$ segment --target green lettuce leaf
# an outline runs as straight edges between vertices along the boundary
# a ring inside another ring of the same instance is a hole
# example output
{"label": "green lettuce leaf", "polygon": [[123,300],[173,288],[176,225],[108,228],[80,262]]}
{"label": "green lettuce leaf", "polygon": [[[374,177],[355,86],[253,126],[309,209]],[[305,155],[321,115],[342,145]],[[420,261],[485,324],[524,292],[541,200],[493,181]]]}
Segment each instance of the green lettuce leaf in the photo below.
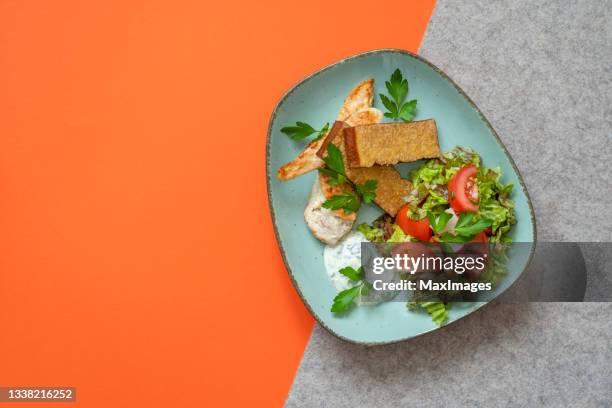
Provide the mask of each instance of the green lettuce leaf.
{"label": "green lettuce leaf", "polygon": [[373,242],[383,242],[383,231],[379,228],[374,227],[364,223],[357,225],[357,230],[363,234],[368,241]]}
{"label": "green lettuce leaf", "polygon": [[[435,190],[429,190],[429,194],[426,199],[421,208],[426,212],[431,211],[436,207],[440,205],[447,205],[448,209],[448,202],[445,196],[439,192]],[[441,208],[437,213],[441,212],[446,208]]]}
{"label": "green lettuce leaf", "polygon": [[414,310],[418,306],[425,310],[431,317],[432,321],[438,326],[444,325],[448,319],[448,311],[451,305],[440,301],[412,301],[407,304],[409,309]]}
{"label": "green lettuce leaf", "polygon": [[445,168],[443,164],[437,160],[430,160],[424,165],[420,169],[414,170],[411,174],[411,180],[414,186],[416,187],[423,183],[426,183],[430,185],[439,185],[444,184],[448,182],[445,178],[443,173]]}
{"label": "green lettuce leaf", "polygon": [[394,230],[393,233],[386,242],[391,243],[397,243],[408,242],[412,240],[410,236],[405,234],[401,228],[396,224],[393,225]]}

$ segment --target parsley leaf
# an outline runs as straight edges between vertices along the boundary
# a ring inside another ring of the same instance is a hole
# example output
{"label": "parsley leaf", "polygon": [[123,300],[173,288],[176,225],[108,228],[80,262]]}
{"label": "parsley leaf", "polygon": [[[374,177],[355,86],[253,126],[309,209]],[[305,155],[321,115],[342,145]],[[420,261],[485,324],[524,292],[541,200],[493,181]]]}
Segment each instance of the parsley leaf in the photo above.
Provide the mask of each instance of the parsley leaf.
{"label": "parsley leaf", "polygon": [[347,182],[347,179],[345,175],[345,169],[342,154],[338,147],[333,144],[334,143],[329,143],[327,149],[327,155],[324,159],[325,167],[320,168],[319,171],[324,174],[331,178],[326,182],[331,185],[338,185]]}
{"label": "parsley leaf", "polygon": [[318,131],[317,135],[314,140],[318,140],[325,136],[327,133],[329,129],[329,123],[325,123],[325,124],[322,129]]}
{"label": "parsley leaf", "polygon": [[347,311],[353,304],[355,299],[360,295],[366,295],[371,291],[371,286],[368,282],[364,281],[357,286],[342,291],[334,298],[331,310],[334,313],[341,313]]}
{"label": "parsley leaf", "polygon": [[401,104],[405,98],[408,92],[408,80],[404,79],[400,70],[396,69],[391,76],[389,81],[384,82],[389,93],[394,99],[397,105]]}
{"label": "parsley leaf", "polygon": [[384,114],[384,116],[393,119],[398,117],[399,113],[397,110],[397,105],[387,97],[383,94],[380,94],[380,97],[383,104],[387,109],[389,111]]}
{"label": "parsley leaf", "polygon": [[441,242],[448,243],[462,243],[471,241],[474,238],[471,236],[467,236],[453,235],[452,233],[446,232],[440,237]]}
{"label": "parsley leaf", "polygon": [[454,234],[449,232],[444,233],[441,237],[442,242],[468,242],[472,240],[474,236],[492,225],[492,221],[487,219],[480,219],[473,223],[474,213],[461,213],[454,229]]}
{"label": "parsley leaf", "polygon": [[468,226],[458,227],[454,228],[459,235],[466,236],[472,236],[483,231],[492,225],[492,221],[484,219],[480,219],[473,224]]}
{"label": "parsley leaf", "polygon": [[360,285],[349,289],[342,291],[334,298],[333,303],[331,308],[331,312],[336,313],[341,313],[347,311],[353,303],[354,299],[361,293],[362,286]]}
{"label": "parsley leaf", "polygon": [[314,140],[318,140],[326,134],[329,128],[329,124],[327,122],[320,131],[315,129],[308,124],[304,122],[297,121],[294,126],[288,126],[281,128],[281,132],[285,134],[290,138],[297,141],[305,139],[315,133],[318,133]]}
{"label": "parsley leaf", "polygon": [[448,223],[448,222],[452,216],[451,213],[443,212],[436,218],[434,214],[428,211],[427,217],[434,232],[438,234],[442,232]]}
{"label": "parsley leaf", "polygon": [[374,180],[370,179],[363,184],[356,184],[355,187],[358,193],[362,196],[362,200],[366,203],[371,203],[376,197],[375,191],[378,184],[378,180]]}
{"label": "parsley leaf", "polygon": [[339,274],[340,273],[348,278],[353,281],[358,281],[362,279],[363,277],[363,269],[364,268],[360,267],[357,269],[355,269],[349,266],[348,266],[339,270]]}
{"label": "parsley leaf", "polygon": [[327,155],[324,159],[325,166],[318,170],[329,177],[327,183],[331,185],[337,185],[347,183],[355,188],[357,194],[351,191],[347,191],[339,195],[332,196],[321,205],[325,208],[333,210],[343,209],[348,214],[358,211],[362,201],[370,204],[376,197],[375,191],[378,184],[378,180],[368,180],[363,184],[355,184],[348,180],[345,174],[345,168],[342,154],[339,148],[332,143],[329,143],[327,149]]}
{"label": "parsley leaf", "polygon": [[327,181],[327,183],[333,186],[333,185],[337,185],[345,183],[347,181],[346,177],[341,174],[337,173],[332,170],[325,167],[321,167],[323,168],[319,168],[319,171],[324,174],[330,177]]}
{"label": "parsley leaf", "polygon": [[456,224],[455,228],[461,228],[467,226],[472,220],[474,216],[474,213],[461,213]]}
{"label": "parsley leaf", "polygon": [[416,99],[414,99],[406,103],[400,108],[399,117],[403,120],[407,122],[412,121],[415,115],[415,112],[417,103]]}
{"label": "parsley leaf", "polygon": [[339,149],[333,143],[329,143],[327,149],[327,156],[323,159],[328,168],[341,175],[345,175],[345,169],[343,160],[342,155]]}
{"label": "parsley leaf", "polygon": [[409,87],[407,79],[404,79],[400,70],[396,69],[391,76],[389,80],[385,82],[387,90],[391,98],[390,98],[383,94],[379,94],[382,102],[388,112],[385,112],[384,116],[395,120],[400,119],[407,122],[411,121],[414,117],[417,103],[414,99],[404,103],[404,101],[408,93]]}
{"label": "parsley leaf", "polygon": [[343,209],[347,215],[358,211],[360,206],[360,202],[359,197],[355,194],[351,192],[345,192],[344,194],[338,195],[333,196],[325,201],[322,205],[322,207],[333,210]]}

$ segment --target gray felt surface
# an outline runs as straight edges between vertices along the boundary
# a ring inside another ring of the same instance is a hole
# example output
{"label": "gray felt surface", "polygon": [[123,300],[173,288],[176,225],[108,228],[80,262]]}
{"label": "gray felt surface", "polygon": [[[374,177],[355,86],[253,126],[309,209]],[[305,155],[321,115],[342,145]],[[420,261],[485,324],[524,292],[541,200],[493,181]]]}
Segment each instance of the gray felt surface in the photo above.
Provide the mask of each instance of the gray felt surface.
{"label": "gray felt surface", "polygon": [[[449,1],[439,0],[426,34],[420,53],[444,70],[469,94],[495,127],[521,170],[531,195],[538,223],[538,239],[544,241],[612,241],[611,197],[612,121],[612,1]],[[370,348],[348,344],[333,337],[318,325],[315,329],[287,400],[289,407],[368,407],[537,406],[612,407],[612,303],[541,303],[516,305],[491,305],[456,324],[406,343]],[[604,253],[590,247],[586,251],[589,266],[597,265],[599,275],[610,273],[610,245]]]}

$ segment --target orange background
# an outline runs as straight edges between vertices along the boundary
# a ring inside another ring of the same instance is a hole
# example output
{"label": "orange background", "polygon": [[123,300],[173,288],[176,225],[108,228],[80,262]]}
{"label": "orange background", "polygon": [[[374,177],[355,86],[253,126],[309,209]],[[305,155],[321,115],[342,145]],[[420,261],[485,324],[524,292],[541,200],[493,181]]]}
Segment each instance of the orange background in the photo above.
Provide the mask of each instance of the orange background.
{"label": "orange background", "polygon": [[[267,204],[264,151],[268,119],[275,103],[287,88],[307,74],[342,57],[374,48],[395,47],[416,51],[433,7],[433,0],[413,4],[394,0],[386,3],[315,1],[300,6],[288,1],[263,2],[131,1],[0,1],[0,386],[76,386],[79,406],[122,407],[221,406],[251,403],[258,407],[282,405],[314,323],[291,286],[275,242]],[[236,256],[236,244],[249,250]]]}

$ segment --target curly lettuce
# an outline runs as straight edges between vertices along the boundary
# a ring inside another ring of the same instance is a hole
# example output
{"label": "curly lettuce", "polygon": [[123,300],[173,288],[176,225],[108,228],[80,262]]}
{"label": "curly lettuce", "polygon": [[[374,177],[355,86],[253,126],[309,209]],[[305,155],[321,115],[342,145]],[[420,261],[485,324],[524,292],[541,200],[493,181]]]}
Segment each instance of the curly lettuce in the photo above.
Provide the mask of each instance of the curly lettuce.
{"label": "curly lettuce", "polygon": [[373,242],[384,242],[383,234],[384,236],[382,229],[364,223],[358,225],[357,230],[363,234],[368,241]]}
{"label": "curly lettuce", "polygon": [[393,231],[392,235],[388,238],[386,242],[389,243],[397,243],[408,242],[412,240],[410,236],[405,234],[401,228],[396,224],[394,224],[393,227]]}
{"label": "curly lettuce", "polygon": [[448,319],[449,314],[448,311],[452,305],[450,303],[446,303],[439,301],[412,301],[408,302],[407,306],[410,310],[414,310],[418,307],[420,307],[424,310],[430,315],[433,322],[439,327],[445,324]]}
{"label": "curly lettuce", "polygon": [[516,219],[514,213],[514,202],[508,198],[513,189],[513,184],[500,184],[501,170],[498,166],[497,168],[493,169],[480,168],[477,177],[477,182],[480,200],[478,216],[492,221],[492,235],[489,241],[493,242],[510,241],[504,235],[509,231],[512,225],[516,223]]}

